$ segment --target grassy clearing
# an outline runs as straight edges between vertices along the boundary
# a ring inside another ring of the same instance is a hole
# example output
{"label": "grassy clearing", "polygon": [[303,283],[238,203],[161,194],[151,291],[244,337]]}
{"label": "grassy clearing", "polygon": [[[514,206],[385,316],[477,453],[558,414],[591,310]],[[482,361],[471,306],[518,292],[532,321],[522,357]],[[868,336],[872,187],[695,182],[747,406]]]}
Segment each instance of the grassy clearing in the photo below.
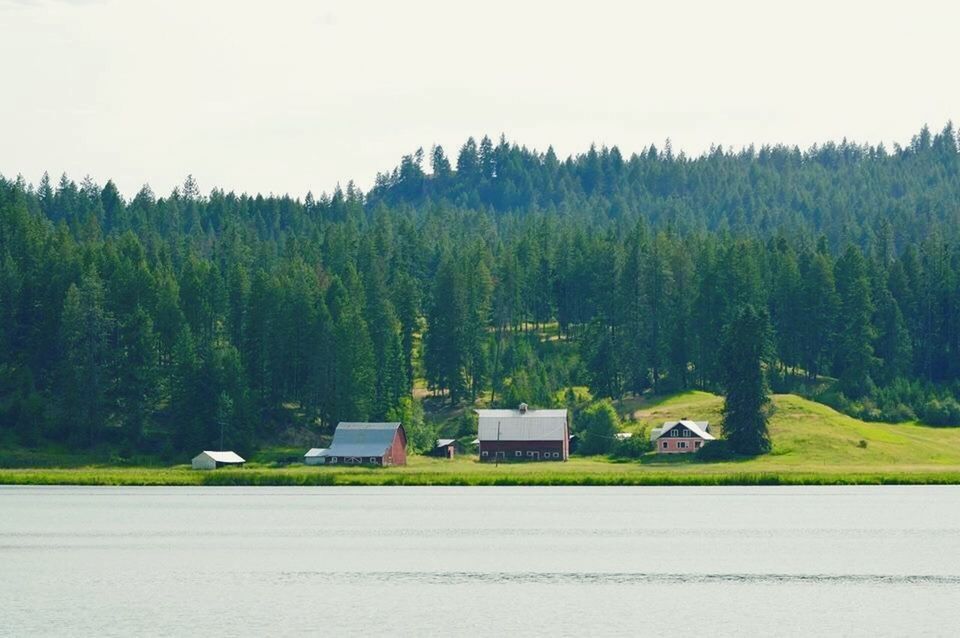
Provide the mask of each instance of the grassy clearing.
{"label": "grassy clearing", "polygon": [[[616,462],[601,458],[574,458],[567,462],[491,465],[463,456],[452,461],[413,455],[405,467],[387,468],[274,466],[279,460],[291,458],[297,450],[273,450],[260,453],[247,467],[205,472],[192,471],[187,465],[171,467],[136,467],[88,466],[72,468],[0,469],[0,484],[165,485],[737,485],[810,484],[960,483],[960,428],[936,428],[909,423],[899,424],[868,423],[840,414],[830,408],[792,395],[775,395],[771,429],[775,449],[769,454],[753,459],[715,463],[697,463],[689,457],[647,455],[638,461]],[[640,421],[652,425],[664,420],[686,417],[718,423],[722,398],[704,392],[687,392],[656,401],[620,406]]]}

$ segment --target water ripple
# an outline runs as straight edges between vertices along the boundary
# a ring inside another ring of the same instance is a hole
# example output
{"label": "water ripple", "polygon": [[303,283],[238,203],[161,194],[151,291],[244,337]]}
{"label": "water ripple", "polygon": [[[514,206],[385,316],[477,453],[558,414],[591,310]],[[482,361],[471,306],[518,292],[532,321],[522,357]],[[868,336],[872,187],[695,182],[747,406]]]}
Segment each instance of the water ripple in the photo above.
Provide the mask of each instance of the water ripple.
{"label": "water ripple", "polygon": [[333,580],[343,583],[380,581],[384,583],[449,585],[470,584],[545,584],[568,585],[694,584],[698,583],[763,584],[864,585],[915,585],[960,586],[960,575],[904,574],[900,575],[880,574],[798,574],[776,573],[724,573],[706,574],[684,573],[536,572],[489,572],[471,571],[437,572],[421,571],[337,572],[299,571],[280,573],[279,578],[286,580]]}

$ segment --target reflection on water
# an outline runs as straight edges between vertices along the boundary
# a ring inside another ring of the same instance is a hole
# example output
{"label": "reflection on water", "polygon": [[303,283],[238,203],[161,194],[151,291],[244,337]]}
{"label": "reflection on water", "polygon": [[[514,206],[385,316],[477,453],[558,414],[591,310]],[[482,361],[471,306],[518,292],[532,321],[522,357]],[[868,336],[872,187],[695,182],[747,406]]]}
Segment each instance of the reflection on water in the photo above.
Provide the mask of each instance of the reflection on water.
{"label": "reflection on water", "polygon": [[613,488],[0,488],[0,635],[68,635],[323,634],[462,635],[882,635],[954,635],[960,615],[960,489],[953,487],[885,487]]}

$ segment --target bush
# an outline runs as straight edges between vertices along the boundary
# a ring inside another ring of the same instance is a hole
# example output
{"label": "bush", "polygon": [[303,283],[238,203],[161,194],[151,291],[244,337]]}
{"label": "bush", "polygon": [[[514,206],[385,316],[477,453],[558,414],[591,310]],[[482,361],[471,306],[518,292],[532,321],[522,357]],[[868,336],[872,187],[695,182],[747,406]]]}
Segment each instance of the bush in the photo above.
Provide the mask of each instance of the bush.
{"label": "bush", "polygon": [[701,448],[694,453],[694,457],[697,461],[704,462],[712,462],[732,460],[738,457],[727,441],[721,439],[705,443]]}
{"label": "bush", "polygon": [[577,422],[581,427],[579,431],[580,441],[578,452],[583,455],[596,455],[610,453],[617,442],[616,435],[620,429],[620,420],[610,400],[605,399],[590,404],[578,417]]}
{"label": "bush", "polygon": [[652,445],[646,437],[638,434],[632,436],[621,440],[617,440],[613,445],[611,452],[611,456],[615,458],[635,459],[640,457],[652,449]]}
{"label": "bush", "polygon": [[922,419],[926,424],[943,426],[950,425],[960,425],[960,405],[954,397],[948,396],[942,399],[934,397],[927,401],[922,410]]}
{"label": "bush", "polygon": [[388,420],[401,422],[406,433],[409,450],[416,453],[429,452],[435,447],[438,427],[434,424],[425,421],[421,403],[410,397],[403,397],[397,406],[389,411],[387,416]]}

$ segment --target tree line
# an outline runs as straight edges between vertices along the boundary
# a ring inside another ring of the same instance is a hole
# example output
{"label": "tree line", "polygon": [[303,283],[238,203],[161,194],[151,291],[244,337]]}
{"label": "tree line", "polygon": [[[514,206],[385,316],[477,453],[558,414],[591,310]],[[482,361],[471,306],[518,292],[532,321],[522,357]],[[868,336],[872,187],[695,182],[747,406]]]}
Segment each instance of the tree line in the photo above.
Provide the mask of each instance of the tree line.
{"label": "tree line", "polygon": [[720,347],[721,336],[747,305],[769,316],[770,351],[765,368],[774,389],[801,391],[864,418],[957,424],[960,338],[959,232],[960,174],[956,135],[950,126],[934,136],[925,128],[903,149],[830,144],[804,151],[779,147],[734,152],[718,149],[695,159],[652,148],[626,159],[615,149],[596,149],[566,160],[489,139],[463,144],[454,166],[438,146],[430,152],[431,173],[423,172],[424,153],[413,153],[365,194],[353,186],[302,199],[212,191],[204,196],[192,178],[163,198],[145,187],[127,201],[112,182],[0,179],[0,442],[107,444],[154,453],[225,444],[244,450],[296,431],[328,432],[336,421],[395,418],[410,411],[411,391],[418,382],[447,402],[555,404],[566,387],[588,385],[595,396],[725,386],[732,354]]}

